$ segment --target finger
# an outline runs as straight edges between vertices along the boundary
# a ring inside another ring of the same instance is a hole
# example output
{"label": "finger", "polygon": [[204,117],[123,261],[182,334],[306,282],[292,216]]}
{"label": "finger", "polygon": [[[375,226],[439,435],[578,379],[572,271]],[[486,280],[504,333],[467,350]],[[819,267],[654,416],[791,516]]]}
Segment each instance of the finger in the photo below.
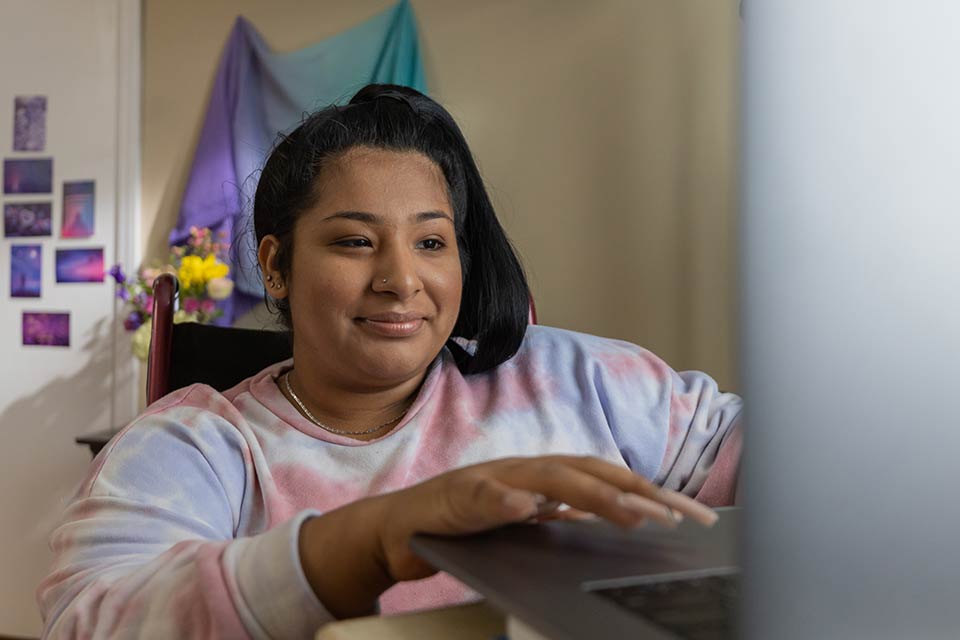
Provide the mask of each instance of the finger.
{"label": "finger", "polygon": [[548,514],[537,516],[534,521],[539,522],[543,522],[555,520],[594,520],[598,519],[598,515],[588,512],[568,507],[559,509]]}
{"label": "finger", "polygon": [[552,500],[541,494],[538,493],[534,495],[537,505],[537,511],[534,517],[543,517],[551,515],[559,509],[564,503],[558,500]]}
{"label": "finger", "polygon": [[541,493],[555,500],[560,500],[577,509],[594,513],[621,526],[634,527],[642,518],[649,518],[667,527],[675,527],[677,522],[670,507],[636,494],[629,493],[603,479],[574,467],[561,458],[548,458],[522,460],[500,476],[503,481],[512,486]]}
{"label": "finger", "polygon": [[476,474],[457,477],[447,493],[449,520],[444,527],[448,531],[435,531],[439,533],[464,533],[484,530],[509,523],[522,521],[535,516],[541,505],[545,504],[546,498],[542,495],[506,484],[493,477]]}
{"label": "finger", "polygon": [[666,489],[659,489],[659,499],[663,503],[680,512],[688,515],[693,519],[703,525],[709,527],[713,526],[719,518],[718,514],[711,508],[688,497],[680,493]]}
{"label": "finger", "polygon": [[[598,458],[587,456],[556,456],[556,457],[579,469],[604,480],[628,492],[640,495],[650,500],[662,503],[677,513],[691,517],[695,521],[705,526],[712,526],[719,517],[712,509],[678,492],[659,487],[627,468],[619,466]],[[683,519],[674,513],[675,519]]]}

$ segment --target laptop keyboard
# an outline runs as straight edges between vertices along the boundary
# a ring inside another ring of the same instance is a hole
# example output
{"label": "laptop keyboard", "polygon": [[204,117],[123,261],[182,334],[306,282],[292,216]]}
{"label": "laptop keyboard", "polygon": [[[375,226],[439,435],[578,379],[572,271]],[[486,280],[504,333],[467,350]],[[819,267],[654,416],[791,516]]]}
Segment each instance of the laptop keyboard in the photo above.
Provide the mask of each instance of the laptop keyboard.
{"label": "laptop keyboard", "polygon": [[739,596],[739,575],[735,573],[697,577],[680,577],[663,581],[597,589],[592,592],[610,599],[629,610],[662,627],[681,638],[692,640],[725,640],[734,638],[734,617]]}

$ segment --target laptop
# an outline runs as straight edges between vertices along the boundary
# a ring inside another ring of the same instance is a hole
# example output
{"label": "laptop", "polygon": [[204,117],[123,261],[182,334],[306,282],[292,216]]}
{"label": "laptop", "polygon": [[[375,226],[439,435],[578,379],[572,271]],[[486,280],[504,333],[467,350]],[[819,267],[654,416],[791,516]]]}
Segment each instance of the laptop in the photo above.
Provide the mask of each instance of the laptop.
{"label": "laptop", "polygon": [[411,544],[414,551],[432,565],[457,577],[493,604],[541,636],[553,640],[572,640],[608,638],[694,638],[698,640],[721,640],[733,637],[739,582],[736,557],[740,509],[719,509],[720,518],[710,530],[686,520],[673,532],[651,524],[636,530],[623,530],[602,520],[552,521],[536,525],[520,524],[462,538],[416,535]]}

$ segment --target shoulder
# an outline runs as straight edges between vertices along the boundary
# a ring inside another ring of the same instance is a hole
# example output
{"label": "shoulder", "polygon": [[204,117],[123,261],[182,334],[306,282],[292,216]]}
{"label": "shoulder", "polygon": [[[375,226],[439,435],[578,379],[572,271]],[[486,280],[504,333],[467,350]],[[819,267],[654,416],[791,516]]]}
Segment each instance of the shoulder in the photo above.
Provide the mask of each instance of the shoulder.
{"label": "shoulder", "polygon": [[623,341],[570,330],[542,325],[531,325],[527,327],[521,350],[562,347],[588,351],[629,348],[640,349],[635,345]]}
{"label": "shoulder", "polygon": [[597,370],[614,375],[633,373],[661,377],[668,374],[670,369],[661,359],[647,349],[626,341],[602,337],[574,331],[538,325],[528,327],[523,343],[511,362],[520,367],[549,367],[555,372],[564,370],[587,369]]}
{"label": "shoulder", "polygon": [[140,479],[155,481],[160,477],[174,477],[195,474],[198,469],[206,473],[211,469],[241,466],[249,456],[248,445],[243,434],[245,419],[229,399],[211,387],[201,384],[195,384],[171,393],[152,404],[116,435],[96,458],[85,484],[88,491],[100,480],[108,478],[123,478],[125,482],[136,482]]}

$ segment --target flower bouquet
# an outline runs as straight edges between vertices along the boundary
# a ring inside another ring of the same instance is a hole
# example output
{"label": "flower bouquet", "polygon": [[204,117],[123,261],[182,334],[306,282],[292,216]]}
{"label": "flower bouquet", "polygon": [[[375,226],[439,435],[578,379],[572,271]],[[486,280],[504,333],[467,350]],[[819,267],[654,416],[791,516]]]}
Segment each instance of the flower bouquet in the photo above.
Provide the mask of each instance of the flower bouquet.
{"label": "flower bouquet", "polygon": [[145,362],[148,357],[151,331],[153,303],[153,285],[156,278],[163,273],[172,273],[179,281],[179,306],[174,315],[174,323],[189,322],[210,323],[224,313],[218,307],[218,301],[228,298],[233,291],[233,282],[229,277],[229,268],[224,260],[229,244],[223,241],[222,235],[215,240],[210,229],[191,227],[190,236],[186,244],[172,247],[167,263],[141,268],[136,275],[127,277],[120,264],[114,265],[109,272],[116,282],[116,296],[126,303],[124,326],[127,331],[133,332],[131,342],[134,355]]}

